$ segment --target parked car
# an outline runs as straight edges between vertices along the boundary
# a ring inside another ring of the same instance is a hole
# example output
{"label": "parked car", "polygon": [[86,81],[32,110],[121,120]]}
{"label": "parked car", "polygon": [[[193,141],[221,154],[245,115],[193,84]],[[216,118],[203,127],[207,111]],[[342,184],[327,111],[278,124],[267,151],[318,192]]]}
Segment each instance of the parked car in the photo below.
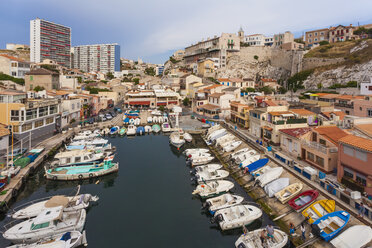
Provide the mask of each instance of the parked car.
{"label": "parked car", "polygon": [[114,112],[110,112],[109,114],[113,117],[117,116],[118,115]]}
{"label": "parked car", "polygon": [[107,120],[111,120],[112,118],[113,117],[109,114],[106,114],[105,116]]}

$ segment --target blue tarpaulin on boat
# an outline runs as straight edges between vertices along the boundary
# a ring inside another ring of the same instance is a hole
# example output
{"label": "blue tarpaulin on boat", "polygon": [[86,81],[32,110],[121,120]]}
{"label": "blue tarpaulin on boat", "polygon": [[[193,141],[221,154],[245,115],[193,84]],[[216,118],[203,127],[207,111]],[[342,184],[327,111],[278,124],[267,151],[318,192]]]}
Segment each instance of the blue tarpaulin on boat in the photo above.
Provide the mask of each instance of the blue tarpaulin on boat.
{"label": "blue tarpaulin on boat", "polygon": [[125,123],[129,123],[129,118],[127,118],[129,117],[125,118],[123,122]]}

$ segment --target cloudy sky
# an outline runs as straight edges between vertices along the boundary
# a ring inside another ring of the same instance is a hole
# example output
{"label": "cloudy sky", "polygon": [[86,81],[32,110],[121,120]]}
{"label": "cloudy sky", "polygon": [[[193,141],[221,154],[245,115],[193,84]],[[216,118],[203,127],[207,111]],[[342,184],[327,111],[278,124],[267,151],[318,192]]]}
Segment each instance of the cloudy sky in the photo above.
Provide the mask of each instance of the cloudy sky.
{"label": "cloudy sky", "polygon": [[163,63],[176,49],[183,48],[202,39],[226,32],[237,32],[241,25],[246,34],[259,33],[270,35],[281,32],[292,31],[297,37],[307,30],[341,24],[361,24],[372,23],[372,0],[314,0],[310,1],[278,0],[190,0],[186,1],[172,0],[61,0],[0,0],[0,48],[5,48],[6,43],[20,43],[29,44],[29,21],[37,17],[50,21],[72,27],[72,45],[107,43],[119,43],[121,47],[121,57],[129,58],[135,60],[139,57],[146,61],[156,63]]}

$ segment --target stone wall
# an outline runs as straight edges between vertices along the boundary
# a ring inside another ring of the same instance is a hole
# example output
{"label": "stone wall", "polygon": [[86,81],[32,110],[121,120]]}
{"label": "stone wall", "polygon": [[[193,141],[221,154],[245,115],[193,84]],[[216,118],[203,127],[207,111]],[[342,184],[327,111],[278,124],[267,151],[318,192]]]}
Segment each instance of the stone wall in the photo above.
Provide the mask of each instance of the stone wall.
{"label": "stone wall", "polygon": [[332,65],[343,62],[344,60],[344,58],[335,58],[331,59],[323,58],[303,58],[303,61],[302,70],[307,70],[323,66]]}

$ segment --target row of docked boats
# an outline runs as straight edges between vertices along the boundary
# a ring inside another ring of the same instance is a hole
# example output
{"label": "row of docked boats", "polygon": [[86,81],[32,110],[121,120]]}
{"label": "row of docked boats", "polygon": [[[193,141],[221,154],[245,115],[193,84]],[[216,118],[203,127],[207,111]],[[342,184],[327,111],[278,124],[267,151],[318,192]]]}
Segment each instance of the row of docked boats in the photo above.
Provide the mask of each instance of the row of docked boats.
{"label": "row of docked boats", "polygon": [[[213,145],[221,148],[222,153],[228,153],[232,165],[242,169],[245,173],[249,173],[255,181],[254,185],[262,187],[268,197],[275,197],[281,204],[287,204],[295,211],[302,214],[312,227],[312,232],[326,241],[330,241],[334,246],[342,248],[351,247],[361,247],[372,240],[372,230],[370,227],[361,225],[351,227],[339,236],[349,237],[347,241],[343,238],[335,238],[345,227],[350,219],[350,214],[345,211],[335,211],[335,201],[327,199],[317,200],[319,193],[315,190],[307,190],[302,192],[303,187],[302,183],[295,182],[291,184],[289,178],[280,178],[283,171],[283,167],[272,167],[268,165],[269,159],[261,157],[254,149],[244,148],[234,151],[238,146],[229,149],[235,141],[238,145],[238,139],[233,135],[229,133],[225,129],[217,125],[210,128],[207,132],[205,141],[209,145]],[[357,232],[365,234],[369,238],[360,239],[356,238],[352,238],[352,233],[358,236]],[[245,244],[240,246],[236,244],[239,247],[258,247]],[[240,238],[244,240],[245,235]],[[277,247],[268,245],[268,247]]]}
{"label": "row of docked boats", "polygon": [[100,198],[87,194],[80,194],[80,186],[75,194],[71,196],[59,195],[35,200],[19,206],[11,210],[11,217],[15,220],[4,226],[3,237],[13,243],[9,248],[45,248],[49,247],[64,248],[73,248],[83,245],[87,246],[87,242],[84,227],[86,220],[86,210],[89,206],[91,202],[96,202]]}
{"label": "row of docked boats", "polygon": [[54,180],[78,180],[89,179],[106,175],[112,173],[117,172],[119,168],[119,163],[114,163],[113,161],[116,149],[115,147],[108,143],[108,140],[101,138],[99,132],[86,130],[79,133],[75,136],[69,144],[65,146],[65,149],[56,154],[49,166],[45,166],[45,174],[47,179]]}
{"label": "row of docked boats", "polygon": [[192,135],[184,131],[183,129],[179,128],[178,129],[170,134],[169,139],[170,144],[179,149],[181,147],[187,142],[191,142],[193,138],[192,139]]}

